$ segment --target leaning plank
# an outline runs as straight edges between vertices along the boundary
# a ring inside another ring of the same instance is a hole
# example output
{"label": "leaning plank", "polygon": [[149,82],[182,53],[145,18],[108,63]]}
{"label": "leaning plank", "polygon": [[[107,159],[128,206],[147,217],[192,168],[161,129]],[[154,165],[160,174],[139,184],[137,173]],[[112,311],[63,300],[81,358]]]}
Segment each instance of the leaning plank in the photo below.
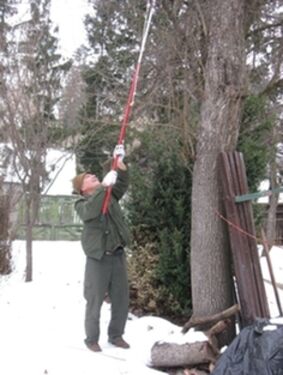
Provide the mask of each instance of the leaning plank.
{"label": "leaning plank", "polygon": [[[249,233],[254,237],[247,236],[246,240],[248,245],[249,260],[252,267],[253,283],[255,290],[255,292],[258,297],[255,301],[257,308],[261,317],[269,317],[269,312],[268,305],[265,293],[265,289],[263,281],[258,252],[257,245],[255,223],[254,225],[252,206],[250,201],[248,202],[244,202],[240,204],[237,204],[238,212],[242,211],[243,219],[243,224],[245,228],[247,233]],[[242,153],[235,152],[231,154],[235,161],[236,169],[238,178],[236,180],[236,186],[239,186],[235,190],[237,196],[237,192],[242,193],[248,192],[248,188],[245,165]]]}
{"label": "leaning plank", "polygon": [[180,367],[193,366],[208,363],[215,362],[217,358],[217,354],[214,350],[212,346],[207,340],[203,342],[198,342],[181,344],[171,343],[161,342],[163,343],[158,342],[154,344],[151,350],[151,366],[159,368],[174,367]]}
{"label": "leaning plank", "polygon": [[235,196],[241,195],[248,192],[248,187],[244,162],[242,154],[236,152],[226,153],[224,152],[220,154],[220,174],[223,191],[223,201],[225,208],[227,226],[230,238],[230,243],[237,287],[237,297],[241,307],[241,316],[240,327],[246,326],[254,322],[258,318],[269,318],[269,312],[267,300],[263,282],[257,248],[256,234],[253,217],[251,202],[235,203]]}
{"label": "leaning plank", "polygon": [[270,250],[268,245],[267,240],[264,229],[262,227],[261,230],[264,254],[266,258],[267,264],[268,267],[271,280],[271,282],[274,292],[279,314],[282,318],[283,314],[283,312],[281,304],[280,297],[278,292],[275,278],[274,274],[271,260],[269,252]]}
{"label": "leaning plank", "polygon": [[[245,325],[254,321],[256,317],[254,313],[254,308],[250,305],[253,301],[253,291],[246,285],[249,285],[247,278],[251,272],[246,272],[246,268],[241,266],[242,253],[245,246],[245,239],[236,228],[241,227],[240,218],[237,211],[237,207],[234,201],[235,191],[234,192],[233,180],[234,180],[232,171],[235,170],[231,166],[229,154],[224,152],[220,154],[220,179],[222,183],[223,193],[223,198],[227,219],[235,225],[233,226],[228,226],[228,230],[230,238],[230,244],[231,248],[235,275],[236,275],[238,290],[238,298],[241,308],[241,317]],[[234,251],[232,250],[237,247],[239,251]]]}

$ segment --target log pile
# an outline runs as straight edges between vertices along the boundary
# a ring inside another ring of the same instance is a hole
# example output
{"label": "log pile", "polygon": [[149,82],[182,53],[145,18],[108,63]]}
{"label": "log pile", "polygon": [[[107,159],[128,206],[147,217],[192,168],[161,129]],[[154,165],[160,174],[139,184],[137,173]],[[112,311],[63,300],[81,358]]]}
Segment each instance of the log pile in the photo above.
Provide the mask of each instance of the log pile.
{"label": "log pile", "polygon": [[216,361],[220,355],[220,348],[218,344],[217,336],[226,330],[231,323],[230,317],[239,312],[239,306],[235,305],[218,314],[207,317],[193,317],[186,323],[182,329],[183,334],[187,333],[190,329],[195,330],[197,326],[197,331],[204,333],[202,340],[194,342],[186,342],[181,344],[170,342],[156,342],[151,349],[151,366],[157,369],[166,371],[169,375],[206,375],[212,372]]}

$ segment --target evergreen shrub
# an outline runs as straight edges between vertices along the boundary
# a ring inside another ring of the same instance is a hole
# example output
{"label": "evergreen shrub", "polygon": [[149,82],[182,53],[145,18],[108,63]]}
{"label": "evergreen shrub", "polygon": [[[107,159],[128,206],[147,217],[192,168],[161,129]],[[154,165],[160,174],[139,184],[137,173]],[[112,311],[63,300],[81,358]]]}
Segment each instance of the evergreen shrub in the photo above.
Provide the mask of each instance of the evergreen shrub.
{"label": "evergreen shrub", "polygon": [[[267,178],[267,167],[270,161],[274,158],[275,146],[272,142],[272,138],[271,136],[275,122],[274,116],[269,111],[267,100],[265,97],[253,95],[250,95],[245,99],[243,107],[238,144],[238,150],[243,153],[246,169],[249,191],[254,192],[258,191],[260,183]],[[254,203],[254,216],[256,226],[260,226],[266,214],[266,209],[260,205]]]}
{"label": "evergreen shrub", "polygon": [[142,311],[156,314],[174,319],[181,316],[187,316],[191,307],[190,288],[190,272],[189,265],[190,243],[191,190],[192,178],[190,170],[180,157],[180,151],[182,147],[182,142],[172,130],[168,131],[162,128],[162,134],[155,129],[142,132],[139,136],[141,147],[130,155],[131,175],[131,188],[126,204],[126,209],[130,226],[132,228],[133,238],[132,254],[129,260],[130,278],[131,286],[134,291],[131,302]]}

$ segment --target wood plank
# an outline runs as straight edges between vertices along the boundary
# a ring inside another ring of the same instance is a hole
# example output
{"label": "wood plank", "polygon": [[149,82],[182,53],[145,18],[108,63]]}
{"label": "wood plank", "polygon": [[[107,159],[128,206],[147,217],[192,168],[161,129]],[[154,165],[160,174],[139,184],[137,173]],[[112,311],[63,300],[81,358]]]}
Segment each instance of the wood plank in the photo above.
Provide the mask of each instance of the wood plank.
{"label": "wood plank", "polygon": [[[237,210],[240,216],[241,228],[250,235],[245,235],[245,263],[249,269],[249,279],[250,287],[253,291],[253,304],[257,315],[261,317],[264,312],[264,307],[262,303],[261,294],[262,293],[259,280],[260,274],[260,265],[258,259],[257,245],[256,238],[256,233],[253,218],[252,208],[250,202],[244,202],[240,204],[236,204]],[[235,176],[234,182],[235,190],[235,194],[242,194],[248,191],[248,187],[247,183],[245,165],[241,154],[235,152],[231,154],[235,162]]]}
{"label": "wood plank", "polygon": [[[245,219],[245,226],[247,233],[251,234],[251,236],[247,236],[249,246],[248,250],[250,254],[251,263],[253,270],[253,274],[256,291],[256,295],[258,296],[259,310],[261,317],[269,317],[269,310],[268,305],[263,279],[260,263],[258,250],[257,245],[256,232],[252,207],[251,201],[247,201],[239,204],[237,204],[238,209],[242,209],[244,213]],[[238,160],[238,164],[239,172],[238,174],[240,183],[240,192],[245,194],[248,190],[248,185],[247,181],[245,165],[243,155],[239,153],[233,153]]]}
{"label": "wood plank", "polygon": [[241,308],[241,314],[243,326],[250,324],[258,317],[269,317],[269,313],[266,295],[262,276],[257,248],[256,234],[251,203],[250,200],[240,204],[235,202],[235,197],[247,193],[248,189],[245,166],[242,154],[235,152],[226,153],[222,152],[220,155],[220,173],[224,195],[223,197],[226,217],[229,222],[228,227],[229,236],[235,275],[236,279],[238,296]]}
{"label": "wood plank", "polygon": [[248,280],[246,280],[247,272],[245,265],[241,263],[242,253],[241,249],[244,249],[244,239],[237,229],[240,225],[239,217],[234,200],[234,195],[230,162],[228,153],[221,153],[220,158],[220,165],[221,167],[220,172],[224,194],[224,199],[226,215],[227,219],[234,224],[234,226],[228,225],[228,229],[230,240],[230,246],[231,250],[235,276],[237,281],[237,288],[236,293],[238,297],[241,308],[241,316],[243,327],[251,323],[255,320],[254,309],[249,302],[253,301],[253,292],[250,288],[246,288]]}

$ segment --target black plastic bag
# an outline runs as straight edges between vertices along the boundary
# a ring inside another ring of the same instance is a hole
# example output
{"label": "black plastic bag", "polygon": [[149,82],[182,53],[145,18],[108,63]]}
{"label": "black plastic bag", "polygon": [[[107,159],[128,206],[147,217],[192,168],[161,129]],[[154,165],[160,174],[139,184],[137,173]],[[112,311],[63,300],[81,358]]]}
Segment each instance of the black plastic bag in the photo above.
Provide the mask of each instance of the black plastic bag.
{"label": "black plastic bag", "polygon": [[253,324],[243,329],[237,337],[233,341],[219,359],[213,372],[212,375],[283,375],[283,324],[276,324],[267,320],[259,320]]}

